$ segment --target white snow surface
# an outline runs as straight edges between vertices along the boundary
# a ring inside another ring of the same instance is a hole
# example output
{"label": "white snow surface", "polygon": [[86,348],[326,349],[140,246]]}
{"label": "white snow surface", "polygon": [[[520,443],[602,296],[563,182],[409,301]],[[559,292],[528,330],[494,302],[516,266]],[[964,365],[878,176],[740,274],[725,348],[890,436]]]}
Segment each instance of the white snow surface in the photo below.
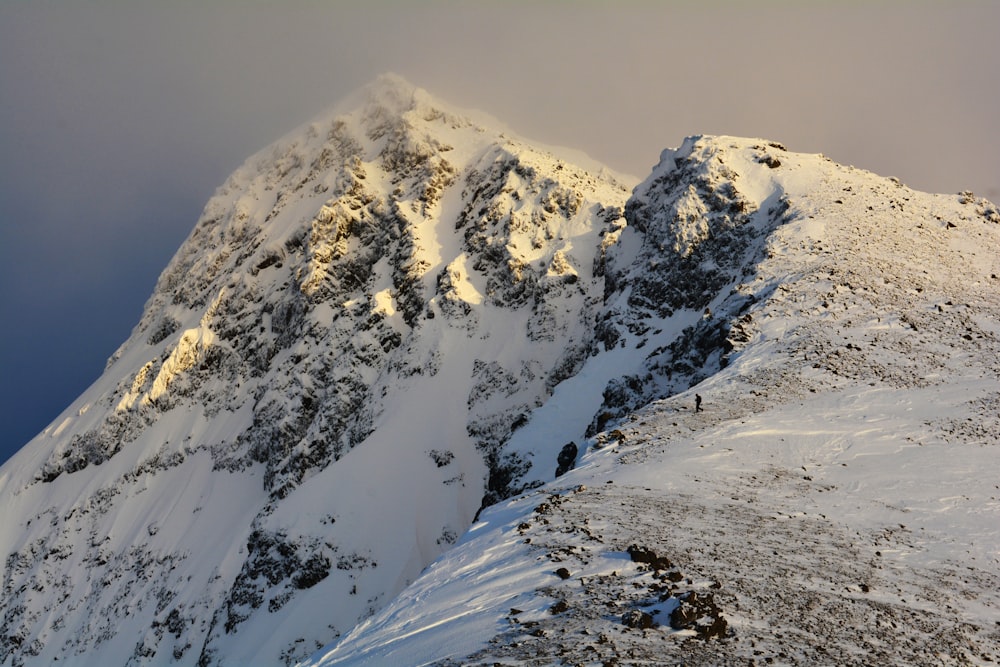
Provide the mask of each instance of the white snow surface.
{"label": "white snow surface", "polygon": [[[638,184],[568,152],[528,143],[485,116],[455,109],[389,75],[247,161],[218,192],[162,276],[137,326],[96,383],[0,470],[2,583],[0,665],[193,665],[724,664],[976,664],[1000,661],[1000,441],[1000,212],[974,195],[927,195],[875,175],[758,139],[690,137]],[[580,448],[574,469],[556,478],[557,456],[570,441]],[[672,629],[669,616],[688,608],[700,621]],[[622,623],[633,609],[653,620],[644,630]],[[671,561],[636,562],[633,555],[650,551]]]}

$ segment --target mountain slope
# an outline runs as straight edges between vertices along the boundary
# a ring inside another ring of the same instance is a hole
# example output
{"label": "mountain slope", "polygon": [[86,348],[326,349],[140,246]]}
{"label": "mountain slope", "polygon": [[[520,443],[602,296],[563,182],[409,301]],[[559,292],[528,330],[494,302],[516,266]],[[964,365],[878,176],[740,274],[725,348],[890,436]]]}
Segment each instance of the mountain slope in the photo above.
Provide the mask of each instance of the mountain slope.
{"label": "mountain slope", "polygon": [[[996,206],[968,195],[940,196],[917,193],[892,180],[757,140],[694,138],[664,157],[630,202],[620,249],[640,258],[652,240],[668,254],[700,258],[701,273],[713,277],[730,259],[754,257],[737,281],[663,280],[667,296],[658,302],[636,293],[636,284],[656,283],[657,273],[636,271],[617,301],[671,308],[708,305],[704,318],[674,340],[660,339],[611,307],[613,318],[632,324],[619,335],[626,348],[649,339],[642,372],[609,385],[610,408],[622,421],[590,438],[577,468],[547,486],[484,511],[467,535],[384,610],[314,657],[307,665],[790,664],[972,665],[1000,661],[1000,454],[1000,218]],[[758,211],[732,239],[730,220],[712,221],[712,211]],[[715,204],[699,193],[721,190],[732,196]],[[701,382],[689,390],[677,382],[693,370]],[[704,411],[695,412],[694,392],[702,395]],[[650,264],[623,262],[628,271]]]}
{"label": "mountain slope", "polygon": [[281,664],[300,659],[383,605],[463,532],[480,506],[553,478],[560,445],[511,449],[506,442],[561,381],[575,372],[593,345],[592,322],[603,295],[601,235],[620,222],[631,182],[603,170],[588,170],[522,141],[491,122],[453,109],[397,78],[387,75],[324,117],[254,156],[221,187],[161,277],[136,329],[111,359],[102,378],[0,471],[0,491],[7,519],[0,531],[4,557],[0,664]]}
{"label": "mountain slope", "polygon": [[[490,119],[453,108],[391,75],[247,161],[219,190],[159,281],[139,323],[94,385],[0,471],[2,577],[0,665],[292,665],[344,634],[344,642],[315,654],[322,663],[569,661],[658,656],[674,637],[661,628],[623,629],[623,613],[640,626],[687,604],[722,640],[680,645],[685,661],[818,660],[804,650],[815,636],[842,662],[879,660],[899,644],[916,660],[932,603],[951,611],[941,662],[977,661],[991,639],[997,565],[996,492],[991,484],[998,407],[998,211],[982,199],[919,194],[889,180],[759,140],[696,136],[670,152],[640,186],[578,156],[526,143]],[[833,642],[827,615],[857,633],[856,612],[889,627],[868,650],[853,634]],[[705,603],[668,591],[688,578]],[[561,633],[586,630],[594,642],[560,641]],[[950,583],[943,592],[913,583],[937,576]],[[691,387],[704,397],[705,412],[692,413]],[[679,581],[662,559],[664,553],[683,569]]]}

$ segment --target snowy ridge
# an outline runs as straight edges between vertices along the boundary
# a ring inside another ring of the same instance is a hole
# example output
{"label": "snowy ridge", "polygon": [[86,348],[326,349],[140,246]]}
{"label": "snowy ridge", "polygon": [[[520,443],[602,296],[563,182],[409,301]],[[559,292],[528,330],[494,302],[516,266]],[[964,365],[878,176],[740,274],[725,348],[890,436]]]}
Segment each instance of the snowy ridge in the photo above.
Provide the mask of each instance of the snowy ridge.
{"label": "snowy ridge", "polygon": [[[486,117],[454,109],[390,75],[248,160],[218,191],[157,284],[139,323],[92,387],[0,470],[2,573],[0,665],[292,665],[317,652],[309,664],[460,664],[594,662],[625,656],[705,664],[772,660],[816,664],[815,644],[840,664],[924,660],[928,624],[943,628],[934,659],[954,665],[993,658],[999,540],[994,476],[971,473],[995,468],[998,424],[1000,212],[986,200],[918,194],[891,180],[756,139],[693,137],[661,155],[660,165],[630,194],[634,181],[518,138]],[[692,413],[692,387],[704,397],[706,412]]]}
{"label": "snowy ridge", "polygon": [[[702,359],[709,372],[694,389],[628,412],[622,423],[589,439],[576,469],[546,486],[485,511],[466,536],[390,605],[304,665],[682,664],[865,664],[938,665],[995,664],[1000,658],[1000,497],[996,483],[1000,396],[1000,218],[996,206],[967,194],[951,197],[915,193],[897,182],[762,142],[721,137],[693,139],[665,157],[631,202],[629,224],[647,228],[658,218],[666,239],[707,238],[686,211],[712,209],[692,201],[700,185],[675,181],[696,154],[715,163],[700,173],[726,168],[728,181],[761,213],[745,222],[766,232],[746,234],[759,260],[737,283],[708,297],[709,313],[691,329],[689,351],[714,338],[715,320],[725,319],[726,342]],[[654,353],[641,361],[650,373],[635,377],[633,396],[672,380]],[[694,391],[703,396],[705,411],[694,412]],[[683,242],[668,250],[691,255]]]}

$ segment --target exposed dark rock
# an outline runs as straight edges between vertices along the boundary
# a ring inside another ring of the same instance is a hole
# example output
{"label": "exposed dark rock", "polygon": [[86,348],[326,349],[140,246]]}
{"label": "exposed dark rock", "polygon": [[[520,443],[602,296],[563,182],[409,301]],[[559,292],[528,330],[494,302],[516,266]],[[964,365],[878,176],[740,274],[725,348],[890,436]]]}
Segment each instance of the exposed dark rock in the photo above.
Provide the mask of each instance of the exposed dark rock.
{"label": "exposed dark rock", "polygon": [[633,544],[628,547],[627,552],[633,562],[648,564],[654,570],[669,570],[673,568],[673,564],[668,557],[658,555],[653,550]]}
{"label": "exposed dark rock", "polygon": [[563,446],[557,458],[557,467],[555,476],[558,477],[574,468],[578,452],[578,448],[575,442],[570,442]]}
{"label": "exposed dark rock", "polygon": [[147,339],[148,345],[155,345],[163,341],[173,333],[179,329],[180,324],[175,318],[168,316],[164,316],[150,333]]}
{"label": "exposed dark rock", "polygon": [[[271,598],[270,611],[275,611],[286,603],[294,595],[294,591],[312,587],[328,576],[332,566],[325,545],[307,540],[291,540],[286,534],[257,530],[250,535],[247,545],[248,555],[241,572],[236,578],[225,603],[224,629],[227,634],[233,632],[237,626],[249,617],[251,611],[260,607],[267,598]],[[287,594],[280,594],[283,588]]]}
{"label": "exposed dark rock", "polygon": [[654,627],[656,624],[653,617],[648,613],[635,608],[624,613],[621,620],[622,624],[628,627],[638,629],[648,629]]}
{"label": "exposed dark rock", "polygon": [[679,605],[671,612],[670,619],[671,627],[676,630],[694,630],[698,638],[705,640],[725,637],[728,627],[728,623],[716,603],[712,594],[708,593],[699,594],[694,591],[678,595]]}
{"label": "exposed dark rock", "polygon": [[434,450],[429,451],[430,458],[435,462],[436,466],[440,468],[448,465],[453,461],[455,454],[451,451]]}

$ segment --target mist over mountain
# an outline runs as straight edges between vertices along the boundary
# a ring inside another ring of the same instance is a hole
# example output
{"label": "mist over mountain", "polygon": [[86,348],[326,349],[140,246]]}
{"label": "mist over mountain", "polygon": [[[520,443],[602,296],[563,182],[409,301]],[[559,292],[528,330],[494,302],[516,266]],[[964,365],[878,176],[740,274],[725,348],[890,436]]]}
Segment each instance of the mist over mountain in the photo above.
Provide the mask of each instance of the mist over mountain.
{"label": "mist over mountain", "polygon": [[899,183],[760,139],[690,137],[639,184],[576,153],[525,141],[483,114],[458,110],[395,76],[384,76],[331,111],[253,156],[221,186],[158,282],[138,324],[93,385],[0,470],[2,577],[0,665],[290,665],[313,657],[315,664],[553,664],[632,659],[699,664],[757,661],[854,664],[883,660],[950,665],[997,659],[1000,526],[996,485],[1000,357],[1000,211],[985,199],[917,193]]}

